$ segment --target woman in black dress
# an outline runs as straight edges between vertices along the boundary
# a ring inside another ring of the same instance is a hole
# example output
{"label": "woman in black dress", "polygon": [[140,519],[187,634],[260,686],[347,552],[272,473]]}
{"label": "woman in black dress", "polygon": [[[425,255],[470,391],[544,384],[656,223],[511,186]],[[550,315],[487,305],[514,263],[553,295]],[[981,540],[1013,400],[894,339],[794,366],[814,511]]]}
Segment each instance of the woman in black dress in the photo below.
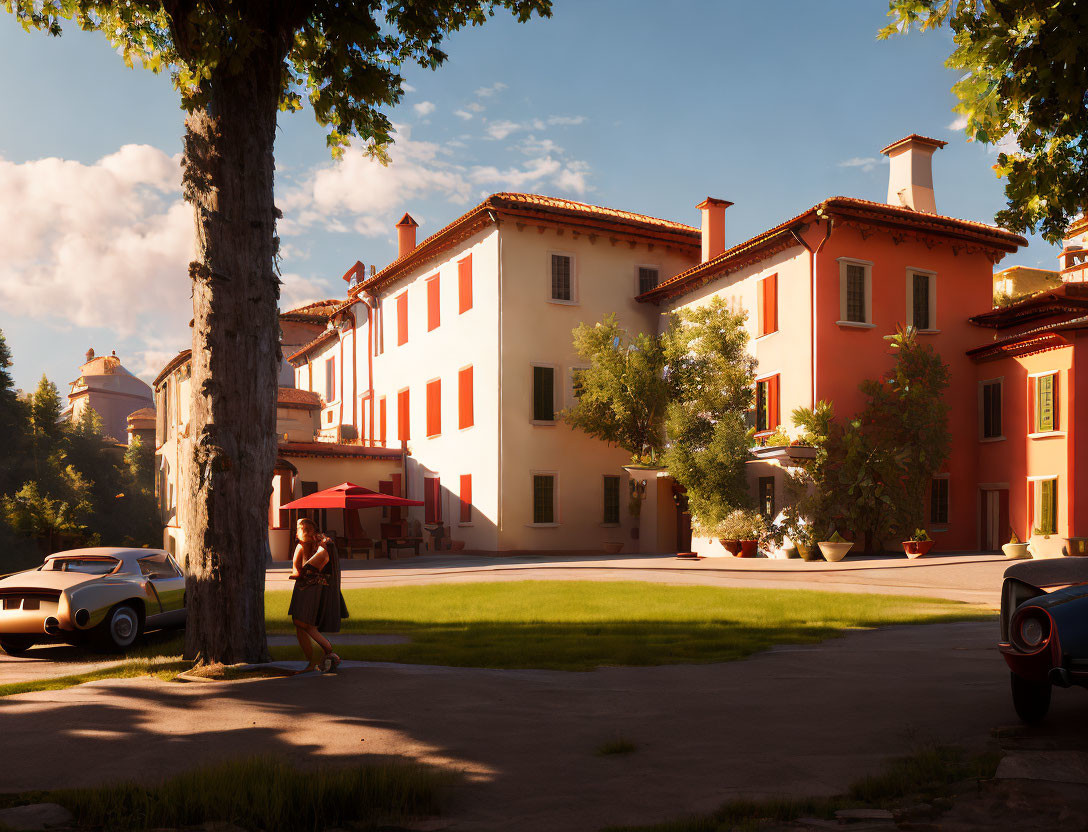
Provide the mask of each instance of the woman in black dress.
{"label": "woman in black dress", "polygon": [[333,650],[331,644],[321,633],[339,633],[341,620],[349,615],[340,589],[341,583],[340,567],[334,542],[319,533],[313,521],[302,517],[297,524],[298,545],[295,550],[291,577],[295,582],[288,611],[296,628],[296,636],[308,662],[304,672],[315,670],[318,666],[314,659],[313,642],[317,642],[325,654],[321,668],[327,672],[335,671],[342,660]]}

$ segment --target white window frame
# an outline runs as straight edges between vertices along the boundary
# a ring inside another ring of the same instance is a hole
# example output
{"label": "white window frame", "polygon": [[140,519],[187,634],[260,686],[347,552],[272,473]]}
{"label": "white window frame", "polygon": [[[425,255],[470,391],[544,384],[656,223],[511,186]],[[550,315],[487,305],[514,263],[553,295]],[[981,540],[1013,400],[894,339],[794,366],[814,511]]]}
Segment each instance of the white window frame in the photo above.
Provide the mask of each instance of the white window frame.
{"label": "white window frame", "polygon": [[927,277],[929,285],[929,327],[925,329],[916,329],[919,334],[935,334],[941,332],[937,326],[937,272],[928,269],[918,268],[908,266],[905,274],[906,298],[905,319],[908,326],[914,326],[913,317],[913,279],[915,274]]}
{"label": "white window frame", "polygon": [[[530,521],[524,525],[531,528],[550,528],[559,527],[562,523],[560,504],[560,476],[558,471],[552,470],[534,470],[529,471],[529,480],[528,484],[530,495],[529,513]],[[553,521],[549,523],[536,523],[532,521],[534,506],[533,502],[534,494],[534,480],[535,476],[549,476],[553,478]]]}
{"label": "white window frame", "polygon": [[[1004,434],[1005,419],[1004,394],[1004,376],[985,379],[978,381],[977,403],[978,411],[978,433],[979,441],[983,443],[989,443],[1007,440]],[[985,437],[984,432],[984,387],[990,384],[996,384],[1000,386],[1001,413],[1002,429],[1000,435],[993,437]]]}
{"label": "white window frame", "polygon": [[1051,536],[1056,536],[1060,527],[1059,518],[1057,514],[1061,506],[1061,495],[1059,489],[1060,476],[1055,474],[1029,476],[1025,478],[1027,482],[1032,484],[1031,515],[1029,519],[1029,535],[1034,536],[1034,530],[1041,519],[1041,488],[1039,484],[1043,481],[1053,480],[1055,484],[1056,509],[1055,524],[1055,530]]}
{"label": "white window frame", "polygon": [[634,285],[635,289],[634,293],[636,297],[640,294],[640,280],[639,269],[653,269],[657,271],[658,275],[658,280],[657,285],[660,285],[663,281],[661,276],[663,271],[661,264],[651,263],[638,263],[633,265],[634,279]]}
{"label": "white window frame", "polygon": [[559,386],[556,382],[561,376],[559,365],[545,362],[530,362],[530,394],[528,398],[530,409],[530,424],[537,426],[552,427],[558,424],[558,419],[546,420],[538,420],[534,418],[535,391],[533,383],[533,373],[532,368],[539,367],[552,369],[553,373],[552,408],[554,416],[558,415],[561,403]]}
{"label": "white window frame", "polygon": [[[558,250],[547,250],[545,270],[546,274],[546,298],[549,303],[561,305],[580,305],[579,295],[578,264],[577,257],[574,252]],[[561,256],[570,258],[571,299],[567,300],[554,298],[552,294],[552,272],[551,268],[553,256]]]}
{"label": "white window frame", "polygon": [[[1062,437],[1066,436],[1065,423],[1060,407],[1063,400],[1062,391],[1064,384],[1061,369],[1053,369],[1045,371],[1030,373],[1027,377],[1031,386],[1029,401],[1030,410],[1028,414],[1028,422],[1032,429],[1028,434],[1028,439],[1041,439]],[[1055,415],[1059,426],[1058,430],[1042,431],[1035,430],[1035,410],[1038,393],[1037,382],[1039,378],[1054,375],[1057,392],[1057,405]]]}
{"label": "white window frame", "polygon": [[[856,258],[840,257],[836,259],[839,264],[839,287],[840,291],[839,318],[835,323],[841,326],[860,328],[874,328],[872,309],[872,278],[873,262]],[[865,322],[847,321],[847,265],[859,265],[865,268]]]}

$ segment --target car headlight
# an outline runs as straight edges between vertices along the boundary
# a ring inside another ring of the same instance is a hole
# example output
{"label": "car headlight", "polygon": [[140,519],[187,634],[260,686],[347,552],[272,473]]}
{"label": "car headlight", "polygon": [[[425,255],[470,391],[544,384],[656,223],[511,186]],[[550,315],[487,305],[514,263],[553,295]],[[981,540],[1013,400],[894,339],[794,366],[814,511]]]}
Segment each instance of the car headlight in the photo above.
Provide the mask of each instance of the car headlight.
{"label": "car headlight", "polygon": [[1027,652],[1033,652],[1037,650],[1049,640],[1051,634],[1052,620],[1047,612],[1038,607],[1030,607],[1017,614],[1012,629],[1013,642],[1018,648]]}

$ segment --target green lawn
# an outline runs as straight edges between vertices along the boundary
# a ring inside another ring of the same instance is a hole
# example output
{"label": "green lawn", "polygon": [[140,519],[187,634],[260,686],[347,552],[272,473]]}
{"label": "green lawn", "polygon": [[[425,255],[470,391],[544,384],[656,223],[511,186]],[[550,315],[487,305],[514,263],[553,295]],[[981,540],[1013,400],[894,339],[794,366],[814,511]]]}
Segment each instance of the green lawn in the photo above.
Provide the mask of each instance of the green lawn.
{"label": "green lawn", "polygon": [[[637,582],[528,581],[353,589],[344,592],[351,617],[343,622],[343,633],[397,633],[411,638],[411,643],[399,645],[341,645],[336,651],[346,659],[495,668],[537,668],[588,671],[598,666],[720,662],[740,659],[775,645],[813,643],[843,634],[844,629],[982,619],[993,615],[991,611],[957,602],[900,596],[791,590],[675,586]],[[285,590],[266,594],[266,612],[269,632],[293,632],[286,612],[290,595]],[[299,649],[294,645],[273,648],[276,658],[297,658]]]}

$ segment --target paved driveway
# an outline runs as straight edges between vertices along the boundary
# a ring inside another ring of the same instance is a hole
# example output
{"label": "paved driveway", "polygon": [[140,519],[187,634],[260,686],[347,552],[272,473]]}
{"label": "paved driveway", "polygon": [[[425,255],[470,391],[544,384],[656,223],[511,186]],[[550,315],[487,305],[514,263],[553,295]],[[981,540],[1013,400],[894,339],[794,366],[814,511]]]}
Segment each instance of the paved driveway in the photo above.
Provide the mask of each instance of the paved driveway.
{"label": "paved driveway", "polygon": [[[20,762],[5,769],[4,791],[86,785],[119,778],[146,779],[184,770],[199,762],[250,753],[283,752],[299,763],[407,758],[464,771],[469,784],[455,795],[450,814],[458,830],[593,830],[610,823],[650,822],[710,809],[732,796],[830,794],[924,742],[944,742],[979,748],[991,742],[992,728],[1015,721],[1008,698],[1008,675],[994,645],[993,622],[903,627],[853,634],[815,646],[781,647],[737,663],[605,669],[587,673],[483,670],[373,664],[348,668],[336,675],[225,683],[181,684],[146,678],[97,682],[62,691],[27,694],[0,700],[0,759]],[[1053,719],[1041,732],[1084,733],[1088,710],[1083,691],[1057,691]],[[636,753],[621,757],[599,757],[593,752],[602,742],[621,736],[639,745]]]}

